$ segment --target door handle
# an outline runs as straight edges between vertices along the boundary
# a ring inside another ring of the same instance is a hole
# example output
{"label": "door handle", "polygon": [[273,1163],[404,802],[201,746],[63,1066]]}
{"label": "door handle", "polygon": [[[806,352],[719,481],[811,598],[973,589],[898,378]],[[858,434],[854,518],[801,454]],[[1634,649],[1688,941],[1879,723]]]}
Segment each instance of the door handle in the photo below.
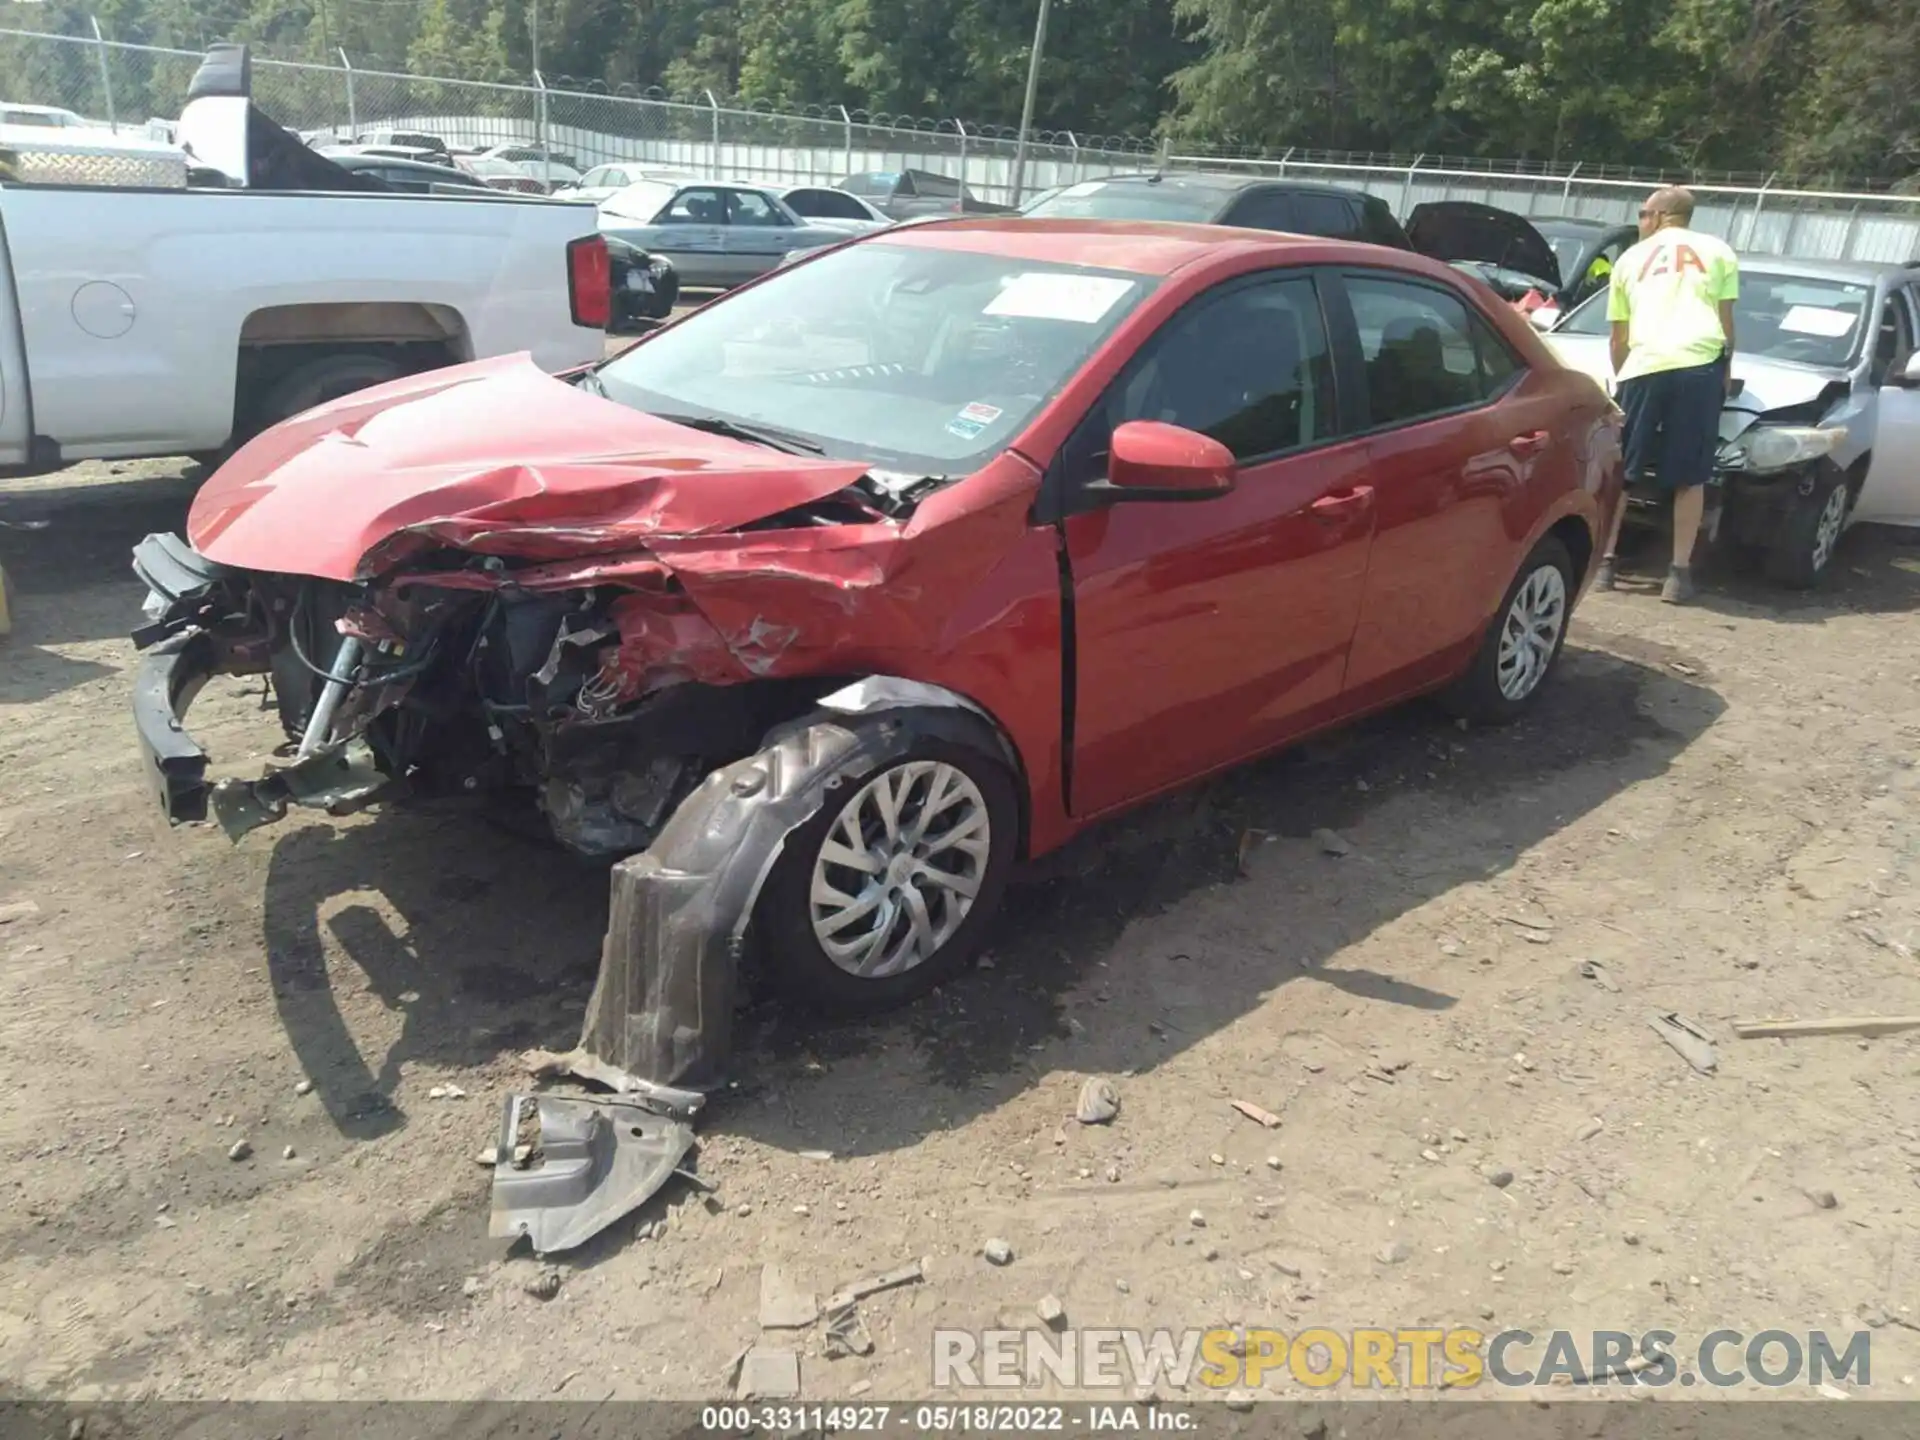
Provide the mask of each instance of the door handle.
{"label": "door handle", "polygon": [[1516,435],[1508,443],[1508,449],[1517,456],[1526,457],[1536,455],[1546,448],[1550,440],[1550,432],[1543,429]]}
{"label": "door handle", "polygon": [[1338,521],[1372,504],[1374,491],[1372,486],[1357,486],[1348,490],[1329,494],[1316,499],[1308,507],[1310,514],[1322,521]]}

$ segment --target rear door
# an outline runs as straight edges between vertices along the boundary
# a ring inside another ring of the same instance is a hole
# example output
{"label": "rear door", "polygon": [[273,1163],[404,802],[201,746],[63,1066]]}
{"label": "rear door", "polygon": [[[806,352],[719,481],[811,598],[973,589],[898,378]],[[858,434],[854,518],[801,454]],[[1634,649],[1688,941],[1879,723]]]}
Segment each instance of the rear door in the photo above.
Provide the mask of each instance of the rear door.
{"label": "rear door", "polygon": [[1376,704],[1445,676],[1478,640],[1518,562],[1508,518],[1537,467],[1573,463],[1551,447],[1560,402],[1542,387],[1525,385],[1529,372],[1488,323],[1452,288],[1397,271],[1345,271],[1331,301],[1343,381],[1364,398],[1368,480],[1375,487],[1376,527],[1365,592],[1345,684],[1356,705]]}
{"label": "rear door", "polygon": [[[1143,345],[1055,459],[1073,593],[1073,744],[1070,807],[1075,816],[1097,814],[1266,750],[1322,721],[1336,708],[1363,590],[1373,518],[1365,441],[1349,439],[1338,401],[1325,322],[1315,280],[1297,269],[1244,277],[1220,286],[1185,306]],[[1111,434],[1117,425],[1135,419],[1159,420],[1210,434],[1232,449],[1241,466],[1235,491],[1204,502],[1095,504],[1076,500],[1086,482],[1104,477]]]}
{"label": "rear door", "polygon": [[1854,519],[1907,526],[1920,525],[1920,387],[1906,380],[1903,373],[1920,339],[1920,297],[1911,286],[1897,286],[1890,292],[1880,314],[1869,383],[1877,387],[1877,413],[1868,474],[1856,505]]}

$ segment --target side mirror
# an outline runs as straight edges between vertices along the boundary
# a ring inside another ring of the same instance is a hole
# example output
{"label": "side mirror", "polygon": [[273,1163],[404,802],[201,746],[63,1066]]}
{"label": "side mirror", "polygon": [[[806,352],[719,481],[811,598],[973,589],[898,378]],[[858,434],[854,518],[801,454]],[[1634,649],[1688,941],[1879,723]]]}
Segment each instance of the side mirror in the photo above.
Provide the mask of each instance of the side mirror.
{"label": "side mirror", "polygon": [[1205,500],[1230,493],[1236,485],[1236,467],[1232,453],[1221,443],[1195,431],[1157,421],[1129,421],[1116,428],[1111,437],[1107,480],[1092,483],[1087,489],[1115,501],[1177,502]]}

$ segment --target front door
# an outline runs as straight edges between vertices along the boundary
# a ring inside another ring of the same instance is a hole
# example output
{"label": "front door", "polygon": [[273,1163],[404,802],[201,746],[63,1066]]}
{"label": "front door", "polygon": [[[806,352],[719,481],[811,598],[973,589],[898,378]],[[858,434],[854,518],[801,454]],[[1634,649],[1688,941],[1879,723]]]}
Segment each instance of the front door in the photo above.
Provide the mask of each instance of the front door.
{"label": "front door", "polygon": [[1539,466],[1571,464],[1571,457],[1553,453],[1549,429],[1562,400],[1523,385],[1527,370],[1495,333],[1452,289],[1384,272],[1354,271],[1343,276],[1339,289],[1347,301],[1355,354],[1356,387],[1365,394],[1368,475],[1376,490],[1376,528],[1366,588],[1345,683],[1356,706],[1379,703],[1445,675],[1478,640],[1518,561],[1505,521],[1511,502]]}
{"label": "front door", "polygon": [[795,228],[776,202],[757,191],[735,190],[728,192],[728,223],[723,235],[723,245],[727,254],[730,278],[740,282],[757,277],[776,267],[780,260],[795,244]]}
{"label": "front door", "polygon": [[[1073,590],[1071,812],[1090,816],[1276,746],[1311,725],[1337,704],[1363,586],[1374,518],[1364,442],[1345,438],[1321,301],[1313,280],[1294,270],[1236,280],[1189,304],[1146,343],[1062,451],[1065,533]],[[1077,487],[1103,475],[1112,428],[1134,418],[1160,420],[1206,433],[1228,445],[1241,464],[1235,492],[1200,503],[1076,504]]]}
{"label": "front door", "polygon": [[1869,379],[1878,389],[1869,471],[1856,505],[1853,519],[1906,526],[1920,525],[1920,388],[1904,379],[1904,370],[1916,349],[1914,294],[1909,287],[1895,287],[1884,304],[1875,336],[1875,354]]}
{"label": "front door", "polygon": [[647,241],[645,247],[666,255],[679,273],[682,284],[693,286],[716,286],[730,284],[734,279],[723,247],[728,205],[723,191],[701,187],[690,187],[678,193],[667,207],[652,221],[659,239]]}

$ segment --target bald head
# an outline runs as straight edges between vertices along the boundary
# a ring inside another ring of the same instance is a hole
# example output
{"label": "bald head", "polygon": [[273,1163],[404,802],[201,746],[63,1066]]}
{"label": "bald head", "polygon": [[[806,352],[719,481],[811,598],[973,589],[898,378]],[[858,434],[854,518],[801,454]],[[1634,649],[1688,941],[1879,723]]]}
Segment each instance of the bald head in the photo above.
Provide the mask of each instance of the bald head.
{"label": "bald head", "polygon": [[1695,202],[1692,193],[1684,187],[1672,186],[1658,189],[1649,196],[1640,213],[1642,234],[1650,234],[1662,228],[1689,225],[1694,214]]}

